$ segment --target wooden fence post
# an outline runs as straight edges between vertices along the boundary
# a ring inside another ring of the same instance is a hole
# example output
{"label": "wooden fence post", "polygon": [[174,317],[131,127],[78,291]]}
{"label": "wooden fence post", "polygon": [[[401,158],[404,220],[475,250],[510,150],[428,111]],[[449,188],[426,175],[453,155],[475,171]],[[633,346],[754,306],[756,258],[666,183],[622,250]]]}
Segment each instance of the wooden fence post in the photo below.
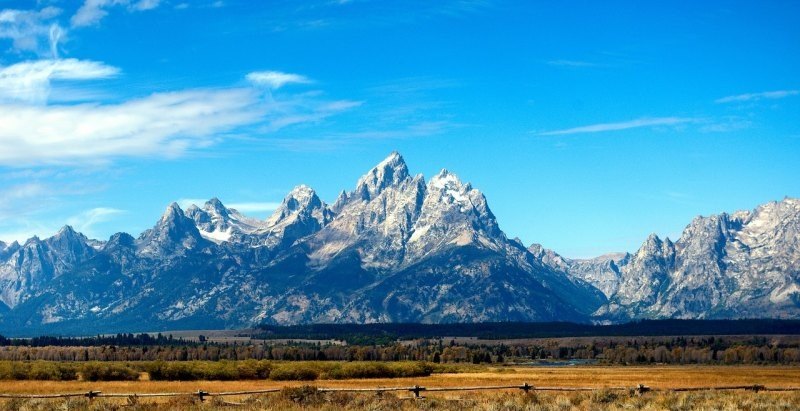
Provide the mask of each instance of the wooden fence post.
{"label": "wooden fence post", "polygon": [[414,398],[418,399],[422,398],[420,395],[421,391],[425,391],[426,389],[423,387],[418,386],[420,385],[416,385],[412,388],[408,390],[412,392],[413,392],[415,396]]}
{"label": "wooden fence post", "polygon": [[205,401],[205,397],[209,395],[209,393],[201,390],[199,390],[194,394],[197,395],[201,403]]}
{"label": "wooden fence post", "polygon": [[648,387],[642,384],[638,384],[637,388],[636,389],[639,396],[643,395],[645,393],[650,391],[651,390],[650,387]]}
{"label": "wooden fence post", "polygon": [[521,389],[527,394],[531,390],[535,388],[526,382],[519,388]]}
{"label": "wooden fence post", "polygon": [[98,396],[101,392],[99,391],[94,391],[90,390],[85,394],[83,395],[90,401],[91,401]]}

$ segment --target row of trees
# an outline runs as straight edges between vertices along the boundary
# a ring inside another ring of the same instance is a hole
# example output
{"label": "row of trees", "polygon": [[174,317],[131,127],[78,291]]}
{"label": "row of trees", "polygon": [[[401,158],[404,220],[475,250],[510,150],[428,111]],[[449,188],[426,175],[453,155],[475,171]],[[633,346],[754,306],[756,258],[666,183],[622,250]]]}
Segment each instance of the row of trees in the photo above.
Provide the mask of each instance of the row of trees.
{"label": "row of trees", "polygon": [[302,343],[273,345],[261,343],[237,344],[194,343],[185,345],[98,346],[84,347],[50,346],[43,347],[27,346],[12,346],[0,347],[0,360],[25,361],[37,360],[60,361],[180,361],[206,360],[210,361],[255,359],[260,360],[307,361],[427,361],[435,363],[522,363],[537,360],[589,360],[612,364],[800,364],[800,346],[797,342],[783,343],[771,342],[764,338],[737,339],[733,338],[679,338],[611,340],[593,340],[587,343],[558,340],[543,340],[494,345],[421,340],[422,341],[365,346]]}
{"label": "row of trees", "polygon": [[145,333],[136,334],[128,333],[119,333],[115,335],[100,335],[92,337],[67,337],[43,336],[28,338],[10,339],[0,335],[0,346],[22,346],[41,347],[58,346],[63,347],[88,346],[106,346],[110,345],[121,346],[157,346],[192,345],[192,343],[181,338],[176,339],[171,335],[166,336],[159,333],[155,336]]}

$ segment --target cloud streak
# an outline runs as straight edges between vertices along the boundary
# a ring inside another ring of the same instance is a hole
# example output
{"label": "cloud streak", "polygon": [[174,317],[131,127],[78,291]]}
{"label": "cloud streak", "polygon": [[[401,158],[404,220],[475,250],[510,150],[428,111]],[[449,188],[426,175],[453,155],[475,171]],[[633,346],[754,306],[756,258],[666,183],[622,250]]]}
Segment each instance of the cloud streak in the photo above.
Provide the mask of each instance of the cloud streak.
{"label": "cloud streak", "polygon": [[729,103],[756,101],[767,99],[780,99],[800,94],[800,90],[778,90],[772,91],[754,93],[750,93],[728,96],[717,99],[715,102],[720,104]]}
{"label": "cloud streak", "polygon": [[116,6],[124,6],[130,11],[142,11],[154,9],[160,5],[160,0],[141,0],[137,1],[123,0],[85,0],[82,5],[72,17],[70,21],[72,27],[76,28],[97,25],[109,13],[107,9]]}
{"label": "cloud streak", "polygon": [[87,210],[67,219],[67,224],[73,227],[75,230],[84,234],[91,238],[95,238],[94,227],[96,225],[113,220],[114,217],[125,213],[125,210],[106,207],[98,207]]}
{"label": "cloud streak", "polygon": [[308,84],[312,82],[311,80],[304,76],[297,74],[280,72],[278,71],[259,71],[255,72],[252,72],[246,75],[246,79],[255,85],[265,87],[271,89],[276,90],[288,84]]}
{"label": "cloud streak", "polygon": [[149,156],[176,157],[193,148],[209,146],[213,135],[246,124],[257,122],[265,115],[266,108],[258,104],[257,94],[247,89],[227,89],[223,90],[190,90],[167,93],[157,93],[146,97],[117,104],[89,104],[54,106],[29,106],[0,104],[0,165],[15,166],[88,162],[101,162],[106,159],[125,156]]}
{"label": "cloud streak", "polygon": [[[343,100],[335,101],[320,99],[317,94],[307,93],[276,99],[255,87],[208,89],[193,89],[156,93],[144,97],[112,102],[95,101],[72,104],[63,100],[58,105],[48,101],[53,81],[97,80],[116,76],[120,70],[99,62],[70,59],[23,62],[0,69],[0,166],[21,167],[40,165],[104,164],[115,158],[130,157],[152,157],[173,158],[224,141],[228,132],[237,132],[248,126],[260,136],[291,126],[322,121],[328,117],[358,107],[362,102]],[[303,76],[282,74],[282,76],[267,76],[265,81],[273,88],[290,82],[305,81]]]}
{"label": "cloud streak", "polygon": [[541,135],[546,136],[580,134],[606,132],[648,127],[665,126],[674,126],[698,121],[694,118],[676,117],[658,117],[656,118],[641,118],[623,122],[595,124],[560,130],[556,130],[538,133]]}
{"label": "cloud streak", "polygon": [[42,60],[22,62],[6,67],[0,67],[0,102],[18,101],[28,103],[41,104],[46,103],[51,87],[51,80],[64,80],[71,81],[105,79],[115,76],[121,71],[115,67],[109,66],[99,62],[73,59],[61,59],[59,60]]}
{"label": "cloud streak", "polygon": [[567,67],[580,68],[588,68],[607,67],[603,64],[589,62],[585,61],[571,60],[560,59],[558,60],[553,60],[547,61],[547,64],[553,66]]}
{"label": "cloud streak", "polygon": [[46,7],[40,10],[24,10],[10,9],[0,10],[0,39],[6,39],[11,40],[13,50],[20,52],[31,52],[42,55],[49,52],[54,58],[57,54],[57,43],[64,35],[64,30],[54,21],[61,13],[61,9],[54,7]]}

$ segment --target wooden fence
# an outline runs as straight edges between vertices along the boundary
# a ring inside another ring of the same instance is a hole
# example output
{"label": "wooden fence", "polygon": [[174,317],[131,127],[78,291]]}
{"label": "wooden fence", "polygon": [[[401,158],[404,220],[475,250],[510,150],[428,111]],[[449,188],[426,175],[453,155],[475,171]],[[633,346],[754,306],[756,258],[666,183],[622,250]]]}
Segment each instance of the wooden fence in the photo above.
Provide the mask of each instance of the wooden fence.
{"label": "wooden fence", "polygon": [[[628,391],[640,395],[654,391],[670,391],[675,392],[698,391],[747,390],[756,392],[765,391],[800,391],[800,387],[769,387],[761,385],[714,386],[659,388],[651,387],[640,384],[634,387],[559,387],[537,386],[526,384],[520,385],[445,387],[426,387],[417,385],[409,387],[340,388],[331,388],[319,387],[314,389],[318,392],[342,392],[359,393],[372,392],[376,393],[389,392],[408,392],[414,395],[410,398],[421,399],[424,392],[482,391],[501,390],[520,390],[526,393],[540,391],[560,391],[564,392],[585,391]],[[97,398],[127,398],[132,401],[144,398],[173,397],[197,397],[202,403],[206,398],[266,394],[280,392],[284,388],[271,388],[260,390],[217,392],[211,392],[199,390],[194,392],[150,393],[107,393],[91,390],[86,392],[51,394],[22,394],[0,393],[0,399],[47,399],[85,397],[91,400]]]}

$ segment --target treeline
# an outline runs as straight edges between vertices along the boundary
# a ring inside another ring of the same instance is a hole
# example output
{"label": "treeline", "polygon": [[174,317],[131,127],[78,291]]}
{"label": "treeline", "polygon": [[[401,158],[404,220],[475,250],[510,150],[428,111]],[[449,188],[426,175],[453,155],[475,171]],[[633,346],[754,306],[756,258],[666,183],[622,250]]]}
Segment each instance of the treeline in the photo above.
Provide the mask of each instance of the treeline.
{"label": "treeline", "polygon": [[420,340],[380,346],[376,345],[351,346],[306,343],[274,345],[262,344],[197,344],[182,346],[152,346],[48,347],[0,347],[0,360],[21,361],[42,360],[76,362],[99,361],[164,361],[168,362],[268,360],[285,361],[382,361],[386,362],[409,361],[424,361],[433,363],[518,364],[543,361],[586,360],[606,364],[800,364],[800,339],[791,338],[786,342],[759,337],[742,338],[732,337],[648,337],[625,338],[613,337],[590,339],[552,339],[523,341],[512,344],[481,344],[469,343],[459,344],[454,340]]}
{"label": "treeline", "polygon": [[172,335],[165,336],[160,333],[155,336],[146,333],[136,334],[126,334],[121,333],[114,335],[100,335],[92,337],[70,337],[48,336],[41,336],[30,338],[18,338],[10,339],[0,335],[0,346],[19,346],[42,347],[54,346],[65,347],[75,346],[88,347],[107,346],[111,345],[118,346],[180,346],[197,344],[185,340],[182,338],[175,339]]}
{"label": "treeline", "polygon": [[224,381],[246,380],[307,381],[319,379],[389,378],[429,376],[435,369],[433,364],[421,362],[400,362],[390,363],[368,362],[302,362],[280,363],[264,360],[245,360],[241,361],[131,362],[88,362],[84,363],[41,361],[24,362],[0,361],[0,380],[38,380],[67,381],[81,379],[89,381],[132,381],[139,380],[145,372],[149,380],[170,381],[219,380]]}
{"label": "treeline", "polygon": [[360,345],[382,345],[392,341],[442,337],[446,336],[475,337],[482,339],[550,338],[559,337],[604,336],[662,336],[681,335],[686,336],[709,335],[800,335],[800,320],[753,319],[733,320],[645,320],[619,324],[604,325],[561,322],[533,323],[517,322],[430,324],[394,323],[372,324],[316,324],[287,326],[263,325],[258,328],[262,331],[252,337],[258,339],[306,339],[325,340],[329,339],[344,340],[349,344]]}

